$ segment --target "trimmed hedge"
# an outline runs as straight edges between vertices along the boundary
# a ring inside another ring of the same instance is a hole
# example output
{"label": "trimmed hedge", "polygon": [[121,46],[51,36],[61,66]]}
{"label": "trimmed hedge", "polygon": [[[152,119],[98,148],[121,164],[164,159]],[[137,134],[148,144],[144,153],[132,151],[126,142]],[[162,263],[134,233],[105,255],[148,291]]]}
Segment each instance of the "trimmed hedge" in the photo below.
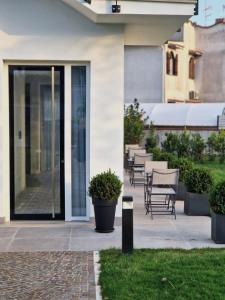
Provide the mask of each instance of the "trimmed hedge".
{"label": "trimmed hedge", "polygon": [[209,171],[203,168],[195,167],[194,168],[187,171],[185,175],[185,183],[187,187],[188,192],[195,193],[203,194],[204,193],[209,193],[210,190],[213,184],[213,179]]}
{"label": "trimmed hedge", "polygon": [[89,194],[92,198],[96,199],[100,199],[105,201],[118,200],[119,196],[120,196],[122,187],[122,183],[119,178],[118,176],[117,176],[109,170],[109,171],[101,173],[92,178],[90,182],[89,190]]}
{"label": "trimmed hedge", "polygon": [[225,215],[225,180],[223,180],[215,185],[211,191],[209,199],[210,205],[214,213],[222,215]]}
{"label": "trimmed hedge", "polygon": [[171,165],[172,168],[176,168],[179,169],[179,181],[183,182],[184,184],[186,174],[189,170],[193,169],[194,165],[194,164],[190,159],[183,157],[181,158],[179,158],[172,162]]}

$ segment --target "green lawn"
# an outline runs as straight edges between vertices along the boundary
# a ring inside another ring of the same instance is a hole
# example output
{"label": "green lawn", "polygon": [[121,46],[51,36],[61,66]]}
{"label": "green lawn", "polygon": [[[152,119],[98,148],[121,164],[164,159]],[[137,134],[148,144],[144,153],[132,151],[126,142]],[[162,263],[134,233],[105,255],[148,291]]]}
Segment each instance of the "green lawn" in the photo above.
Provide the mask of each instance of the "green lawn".
{"label": "green lawn", "polygon": [[208,161],[201,164],[195,164],[198,166],[204,167],[210,170],[212,174],[215,181],[216,182],[223,180],[225,180],[225,163],[220,163],[217,161],[210,162]]}
{"label": "green lawn", "polygon": [[103,294],[103,299],[112,300],[165,300],[169,299],[174,300],[179,300],[188,299],[192,300],[199,299],[204,300],[206,299],[225,300],[225,250],[221,249],[200,249],[198,250],[136,250],[132,256],[122,255],[119,250],[109,250],[101,252],[101,267],[100,282]]}

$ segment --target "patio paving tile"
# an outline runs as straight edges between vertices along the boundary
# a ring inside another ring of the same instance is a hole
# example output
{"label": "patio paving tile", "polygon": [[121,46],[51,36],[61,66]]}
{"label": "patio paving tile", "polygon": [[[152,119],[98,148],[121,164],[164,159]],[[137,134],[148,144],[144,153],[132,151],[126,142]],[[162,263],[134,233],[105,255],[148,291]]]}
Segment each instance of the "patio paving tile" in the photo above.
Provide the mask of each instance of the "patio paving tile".
{"label": "patio paving tile", "polygon": [[74,251],[80,251],[80,249],[83,249],[83,251],[95,251],[107,249],[112,248],[121,248],[121,239],[105,239],[103,238],[101,239],[93,237],[87,241],[86,239],[78,238],[72,238],[70,242],[70,245],[69,250]]}
{"label": "patio paving tile", "polygon": [[63,251],[68,250],[69,244],[69,238],[36,238],[34,234],[33,238],[17,238],[13,240],[8,250],[9,251],[16,251],[14,252],[21,251]]}
{"label": "patio paving tile", "polygon": [[26,228],[20,228],[16,234],[15,238],[34,238],[34,237],[38,239],[41,238],[48,238],[52,239],[57,238],[69,238],[71,230],[71,228],[67,227],[60,227],[54,226],[56,227],[49,227],[45,228],[40,227]]}
{"label": "patio paving tile", "polygon": [[9,238],[4,238],[0,239],[0,252],[7,251],[9,246],[11,242],[11,239]]}
{"label": "patio paving tile", "polygon": [[3,238],[9,238],[14,237],[12,236],[16,233],[17,229],[17,228],[8,227],[4,228],[6,227],[0,227],[0,239]]}

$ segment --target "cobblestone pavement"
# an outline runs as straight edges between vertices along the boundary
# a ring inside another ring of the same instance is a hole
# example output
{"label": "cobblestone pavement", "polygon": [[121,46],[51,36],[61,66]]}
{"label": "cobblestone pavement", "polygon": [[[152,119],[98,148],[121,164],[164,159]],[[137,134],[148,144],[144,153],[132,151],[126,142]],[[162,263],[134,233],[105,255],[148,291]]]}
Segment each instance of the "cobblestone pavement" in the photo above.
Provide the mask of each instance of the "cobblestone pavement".
{"label": "cobblestone pavement", "polygon": [[93,252],[14,252],[2,253],[0,255],[0,300],[86,300],[95,300],[95,284],[93,260]]}

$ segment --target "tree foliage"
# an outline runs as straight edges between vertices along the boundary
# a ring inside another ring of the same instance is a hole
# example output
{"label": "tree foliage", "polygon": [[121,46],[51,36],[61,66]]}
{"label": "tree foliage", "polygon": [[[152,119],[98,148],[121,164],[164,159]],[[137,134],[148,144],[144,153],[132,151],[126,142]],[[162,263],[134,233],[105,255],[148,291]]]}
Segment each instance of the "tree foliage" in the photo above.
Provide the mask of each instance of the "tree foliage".
{"label": "tree foliage", "polygon": [[158,143],[158,139],[155,128],[152,122],[151,122],[150,126],[149,135],[146,139],[146,145],[145,145],[148,152],[151,152],[151,149],[155,149]]}
{"label": "tree foliage", "polygon": [[125,108],[124,119],[124,143],[127,144],[138,144],[140,143],[144,133],[144,129],[147,118],[145,117],[145,113],[142,108],[141,110],[137,99],[135,99],[133,104],[132,104]]}

